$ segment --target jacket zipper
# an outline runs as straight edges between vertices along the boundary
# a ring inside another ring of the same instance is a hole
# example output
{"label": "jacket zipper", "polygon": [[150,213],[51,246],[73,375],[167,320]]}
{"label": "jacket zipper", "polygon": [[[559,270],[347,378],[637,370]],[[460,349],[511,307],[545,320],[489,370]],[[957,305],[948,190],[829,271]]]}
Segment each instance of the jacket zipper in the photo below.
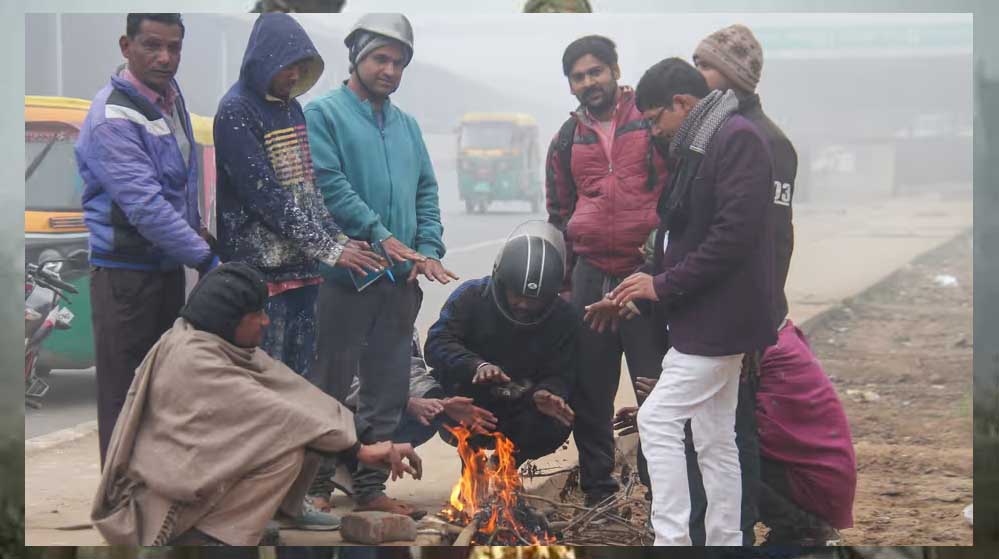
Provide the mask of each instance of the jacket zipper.
{"label": "jacket zipper", "polygon": [[[610,150],[602,139],[602,135],[583,118],[576,118],[586,128],[590,129],[597,137],[600,145],[608,161],[608,167],[607,176],[609,177],[613,175],[612,145],[615,139],[612,136]],[[611,256],[614,252],[615,241],[614,228],[610,226],[608,249],[604,256]],[[616,205],[616,188],[612,188],[609,193],[609,197],[611,206],[610,212],[613,216]],[[613,118],[617,120],[617,108],[615,108],[615,113]],[[616,125],[613,127],[616,132]]]}
{"label": "jacket zipper", "polygon": [[391,212],[394,205],[394,185],[392,179],[389,157],[387,151],[387,145],[385,133],[385,129],[388,125],[388,114],[386,113],[384,104],[383,102],[382,113],[382,126],[378,126],[378,122],[375,116],[373,107],[371,107],[372,112],[371,115],[374,120],[374,123],[379,132],[386,166],[386,171],[389,182],[389,213],[391,218]]}

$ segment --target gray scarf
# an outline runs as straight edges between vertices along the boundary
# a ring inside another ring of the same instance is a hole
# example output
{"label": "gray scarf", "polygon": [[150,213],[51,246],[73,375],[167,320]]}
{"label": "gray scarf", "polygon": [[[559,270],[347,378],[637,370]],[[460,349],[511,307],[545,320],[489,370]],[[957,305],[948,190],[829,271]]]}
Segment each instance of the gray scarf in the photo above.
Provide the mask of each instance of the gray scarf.
{"label": "gray scarf", "polygon": [[714,90],[701,100],[688,115],[683,122],[679,131],[673,138],[670,144],[670,154],[674,156],[684,154],[683,147],[703,155],[713,136],[729,116],[737,111],[739,106],[738,98],[733,90],[722,91]]}

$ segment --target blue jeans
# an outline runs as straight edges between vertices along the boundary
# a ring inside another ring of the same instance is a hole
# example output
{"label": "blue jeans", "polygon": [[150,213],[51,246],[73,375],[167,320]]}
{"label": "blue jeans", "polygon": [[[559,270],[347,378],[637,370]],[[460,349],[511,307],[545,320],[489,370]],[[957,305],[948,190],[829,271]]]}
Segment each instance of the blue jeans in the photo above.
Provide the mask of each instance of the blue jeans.
{"label": "blue jeans", "polygon": [[318,285],[311,285],[285,291],[269,298],[264,308],[271,322],[266,330],[260,347],[273,358],[283,363],[302,376],[309,378],[309,373],[316,356],[316,303],[318,295]]}

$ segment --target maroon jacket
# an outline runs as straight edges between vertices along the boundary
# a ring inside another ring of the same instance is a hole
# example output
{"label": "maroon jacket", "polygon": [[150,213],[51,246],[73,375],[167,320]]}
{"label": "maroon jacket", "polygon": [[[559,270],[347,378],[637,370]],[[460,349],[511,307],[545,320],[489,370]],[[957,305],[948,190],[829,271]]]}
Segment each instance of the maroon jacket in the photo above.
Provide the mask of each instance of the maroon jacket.
{"label": "maroon jacket", "polygon": [[[618,105],[615,111],[615,135],[609,155],[596,130],[579,111],[571,114],[577,121],[571,156],[571,168],[575,190],[565,178],[557,147],[558,135],[554,138],[548,151],[547,162],[546,197],[549,222],[563,231],[570,260],[567,270],[565,288],[569,287],[573,263],[581,255],[603,272],[615,276],[627,276],[641,266],[643,259],[639,249],[658,222],[656,205],[667,177],[666,162],[651,145],[648,128],[635,104],[635,97],[632,88],[622,87],[619,91]],[[649,184],[650,169],[655,169],[654,182]]]}
{"label": "maroon jacket", "polygon": [[654,267],[654,288],[666,314],[672,346],[682,353],[705,356],[722,356],[761,350],[777,341],[772,322],[774,260],[773,187],[770,152],[766,141],[756,127],[742,115],[734,114],[722,125],[708,146],[689,193],[686,226],[677,231],[670,231],[664,254],[665,234],[657,233]]}

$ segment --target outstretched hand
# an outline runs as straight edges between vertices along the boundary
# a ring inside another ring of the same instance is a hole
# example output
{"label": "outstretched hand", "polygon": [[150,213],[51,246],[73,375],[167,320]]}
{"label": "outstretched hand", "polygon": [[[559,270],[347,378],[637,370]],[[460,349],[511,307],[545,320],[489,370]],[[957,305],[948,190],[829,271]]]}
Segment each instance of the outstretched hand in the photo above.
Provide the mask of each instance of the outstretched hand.
{"label": "outstretched hand", "polygon": [[392,481],[401,478],[408,472],[414,479],[420,479],[422,475],[422,462],[410,443],[398,444],[388,441],[384,441],[368,445],[362,445],[357,454],[358,461],[369,466],[390,470]]}
{"label": "outstretched hand", "polygon": [[540,412],[554,418],[567,427],[572,425],[575,415],[571,407],[560,397],[543,388],[534,392],[533,398],[535,405]]}
{"label": "outstretched hand", "polygon": [[476,433],[487,434],[496,430],[498,419],[493,413],[486,409],[475,405],[473,398],[458,396],[443,399],[444,413],[454,420],[466,426]]}
{"label": "outstretched hand", "polygon": [[419,275],[422,275],[432,282],[436,281],[442,284],[446,284],[453,280],[460,279],[458,275],[443,267],[439,260],[428,258],[420,262],[418,262],[413,266],[408,279],[409,282],[414,282],[418,280]]}
{"label": "outstretched hand", "polygon": [[637,433],[637,415],[639,408],[638,406],[630,406],[618,410],[613,420],[613,430],[621,436]]}

